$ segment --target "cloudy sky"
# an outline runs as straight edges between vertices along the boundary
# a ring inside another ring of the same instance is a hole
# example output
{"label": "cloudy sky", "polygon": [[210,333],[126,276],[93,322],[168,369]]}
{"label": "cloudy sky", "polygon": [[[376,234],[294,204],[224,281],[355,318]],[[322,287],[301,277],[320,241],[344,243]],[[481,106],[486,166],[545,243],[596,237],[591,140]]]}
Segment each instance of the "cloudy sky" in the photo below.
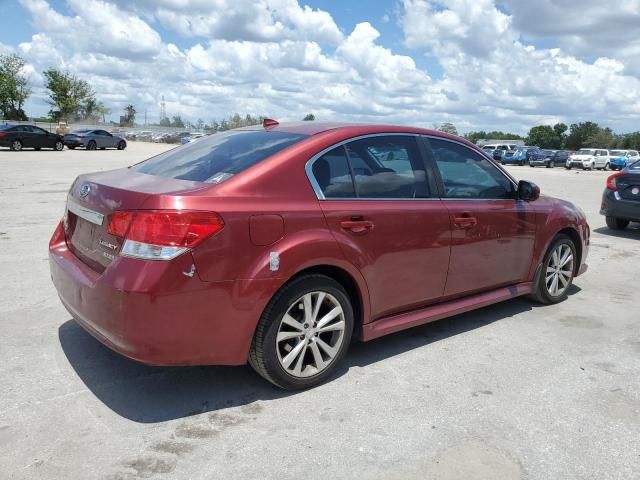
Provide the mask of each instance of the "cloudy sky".
{"label": "cloudy sky", "polygon": [[368,1],[354,0],[77,0],[0,0],[0,53],[17,52],[28,61],[27,71],[35,91],[27,107],[29,116],[47,113],[41,72],[48,67],[64,68],[90,81],[98,96],[118,117],[125,105],[132,102],[140,113],[147,109],[149,121],[158,121],[160,99],[164,94],[168,114],[207,122],[240,112],[296,121],[311,111],[320,119],[406,123],[430,127],[451,120],[461,131],[496,128],[524,134],[534,124],[594,120],[621,133],[640,130],[640,0],[618,0],[614,3],[595,0],[405,0]]}

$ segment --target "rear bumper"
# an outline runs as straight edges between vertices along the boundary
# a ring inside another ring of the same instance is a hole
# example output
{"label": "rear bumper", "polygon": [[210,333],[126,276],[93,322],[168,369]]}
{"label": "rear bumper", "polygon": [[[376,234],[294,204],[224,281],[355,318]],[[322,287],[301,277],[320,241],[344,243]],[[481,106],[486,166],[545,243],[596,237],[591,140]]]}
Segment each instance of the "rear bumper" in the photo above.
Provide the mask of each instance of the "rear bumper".
{"label": "rear bumper", "polygon": [[640,202],[636,201],[630,201],[622,199],[616,196],[617,192],[614,192],[607,189],[603,194],[600,214],[625,220],[640,222]]}
{"label": "rear bumper", "polygon": [[529,164],[535,166],[546,166],[551,161],[543,160],[530,160]]}
{"label": "rear bumper", "polygon": [[129,358],[151,365],[240,365],[246,363],[254,331],[265,305],[279,286],[280,280],[241,280],[222,282],[202,282],[196,274],[192,277],[182,274],[191,268],[193,260],[191,254],[185,254],[171,261],[144,261],[118,256],[101,275],[80,261],[67,247],[59,227],[51,241],[49,254],[51,277],[63,304],[75,320],[94,337],[113,350]]}

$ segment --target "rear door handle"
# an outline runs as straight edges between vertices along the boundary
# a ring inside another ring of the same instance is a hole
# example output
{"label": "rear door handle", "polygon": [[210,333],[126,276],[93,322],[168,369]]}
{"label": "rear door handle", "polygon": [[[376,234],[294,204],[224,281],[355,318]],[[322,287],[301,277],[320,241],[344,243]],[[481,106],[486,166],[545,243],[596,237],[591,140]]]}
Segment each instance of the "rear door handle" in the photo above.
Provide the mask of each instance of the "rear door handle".
{"label": "rear door handle", "polygon": [[340,225],[342,229],[348,230],[356,234],[361,234],[368,233],[374,227],[374,223],[369,220],[358,220],[353,219],[341,221]]}
{"label": "rear door handle", "polygon": [[469,215],[464,215],[454,218],[454,224],[457,228],[464,229],[469,229],[475,227],[478,223],[476,218]]}

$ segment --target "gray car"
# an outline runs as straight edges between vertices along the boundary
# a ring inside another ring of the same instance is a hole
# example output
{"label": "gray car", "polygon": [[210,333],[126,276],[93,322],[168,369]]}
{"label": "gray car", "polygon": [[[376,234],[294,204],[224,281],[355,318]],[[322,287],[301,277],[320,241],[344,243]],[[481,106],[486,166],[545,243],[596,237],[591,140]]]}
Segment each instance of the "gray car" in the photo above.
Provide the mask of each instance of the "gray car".
{"label": "gray car", "polygon": [[117,135],[114,135],[104,130],[98,129],[78,129],[64,135],[63,141],[66,146],[71,149],[78,147],[83,147],[88,150],[92,150],[110,148],[116,148],[123,151],[127,146],[125,139]]}

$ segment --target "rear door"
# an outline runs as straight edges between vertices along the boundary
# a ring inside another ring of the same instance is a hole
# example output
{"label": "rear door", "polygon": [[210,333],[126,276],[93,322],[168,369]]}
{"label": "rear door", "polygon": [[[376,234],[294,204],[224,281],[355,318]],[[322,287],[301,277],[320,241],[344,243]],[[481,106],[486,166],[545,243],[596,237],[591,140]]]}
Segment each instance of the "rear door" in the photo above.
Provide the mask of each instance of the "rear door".
{"label": "rear door", "polygon": [[526,279],[531,263],[536,230],[535,213],[527,203],[516,199],[514,184],[498,167],[471,148],[458,142],[429,137],[428,141],[436,173],[440,178],[441,195],[450,215],[452,230],[451,258],[444,296],[459,296],[520,282]]}
{"label": "rear door", "polygon": [[24,148],[37,148],[37,143],[34,137],[35,136],[30,126],[26,125],[18,125],[15,129],[16,135],[22,142]]}
{"label": "rear door", "polygon": [[391,314],[413,309],[439,300],[443,295],[450,253],[450,229],[449,216],[440,199],[433,196],[435,182],[430,186],[421,145],[417,136],[394,134],[368,136],[338,145],[312,161],[310,175],[315,186],[325,217],[346,258],[362,272],[369,288],[372,320]]}

